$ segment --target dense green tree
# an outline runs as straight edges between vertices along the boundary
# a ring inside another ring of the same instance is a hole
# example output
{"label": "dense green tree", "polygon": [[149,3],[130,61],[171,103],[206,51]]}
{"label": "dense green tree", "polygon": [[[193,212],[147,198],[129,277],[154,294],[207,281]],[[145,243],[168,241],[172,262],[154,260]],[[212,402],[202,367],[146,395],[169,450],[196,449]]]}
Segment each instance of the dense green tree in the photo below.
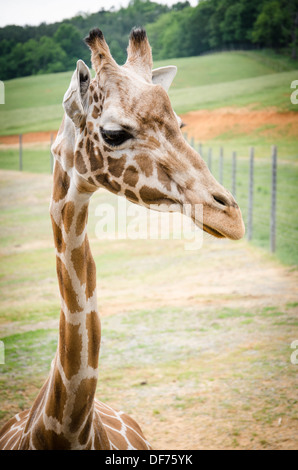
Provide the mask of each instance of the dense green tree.
{"label": "dense green tree", "polygon": [[186,21],[184,27],[187,32],[188,38],[188,42],[189,54],[186,55],[194,56],[198,55],[209,50],[211,46],[210,45],[211,23],[210,22],[215,11],[215,2],[208,1],[205,0],[199,4],[196,8],[190,9],[189,13],[186,17]]}
{"label": "dense green tree", "polygon": [[90,53],[83,40],[92,27],[101,27],[115,59],[120,65],[126,61],[126,52],[129,32],[133,26],[146,26],[155,59],[193,56],[213,50],[232,48],[255,47],[269,47],[291,52],[293,58],[297,58],[298,44],[298,0],[199,0],[197,6],[192,7],[188,1],[178,1],[171,7],[148,0],[131,0],[127,7],[116,10],[102,10],[92,14],[81,14],[67,20],[50,24],[42,23],[38,26],[23,26],[9,25],[0,29],[0,79],[7,79],[20,76],[73,69],[77,60],[81,58],[90,66]]}
{"label": "dense green tree", "polygon": [[252,33],[252,41],[258,43],[261,45],[267,47],[279,47],[287,45],[290,36],[291,26],[291,19],[289,16],[287,9],[284,8],[283,2],[276,0],[272,0],[264,3],[260,13],[257,18]]}
{"label": "dense green tree", "polygon": [[62,23],[59,27],[55,33],[53,37],[54,41],[62,48],[66,55],[65,59],[64,68],[67,69],[75,67],[76,62],[78,57],[86,56],[86,48],[82,40],[81,33],[76,27],[71,24],[67,23]]}
{"label": "dense green tree", "polygon": [[[66,62],[67,56],[64,50],[60,46],[60,45],[55,42],[53,38],[45,36],[43,36],[38,43],[37,51],[35,51],[40,68],[39,71],[42,72],[48,72],[52,70],[54,64],[62,63],[62,64]],[[65,70],[65,67],[62,68]]]}
{"label": "dense green tree", "polygon": [[175,11],[180,11],[187,7],[191,6],[190,5],[189,1],[186,1],[182,2],[178,2],[172,6],[172,10]]}

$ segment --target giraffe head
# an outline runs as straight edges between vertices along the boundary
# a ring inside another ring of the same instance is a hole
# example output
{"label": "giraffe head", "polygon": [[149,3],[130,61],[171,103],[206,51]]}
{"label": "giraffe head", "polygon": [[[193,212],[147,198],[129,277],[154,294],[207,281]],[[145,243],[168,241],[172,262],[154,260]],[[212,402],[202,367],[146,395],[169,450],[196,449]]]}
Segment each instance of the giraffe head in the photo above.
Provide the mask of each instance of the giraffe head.
{"label": "giraffe head", "polygon": [[[91,50],[91,60],[96,77],[92,79],[88,68],[83,61],[79,60],[63,102],[66,114],[64,126],[67,130],[67,138],[71,146],[71,156],[63,165],[66,169],[71,165],[81,191],[94,192],[98,187],[103,187],[140,205],[162,211],[180,211],[186,203],[191,209],[191,217],[201,228],[215,236],[239,239],[244,235],[244,226],[240,209],[231,194],[213,177],[203,159],[185,140],[181,131],[181,121],[172,108],[167,92],[175,76],[177,68],[173,66],[152,70],[152,55],[146,32],[142,29],[135,29],[131,32],[127,54],[127,61],[123,66],[119,66],[112,57],[108,46],[101,31],[94,28],[85,40]],[[203,206],[203,220],[197,219],[196,212],[198,205]]]}

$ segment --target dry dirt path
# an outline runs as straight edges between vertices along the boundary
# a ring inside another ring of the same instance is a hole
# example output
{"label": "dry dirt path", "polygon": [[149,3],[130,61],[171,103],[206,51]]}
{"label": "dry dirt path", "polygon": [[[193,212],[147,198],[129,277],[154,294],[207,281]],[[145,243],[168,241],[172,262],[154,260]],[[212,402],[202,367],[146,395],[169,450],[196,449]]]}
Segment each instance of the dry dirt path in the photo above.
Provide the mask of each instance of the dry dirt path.
{"label": "dry dirt path", "polygon": [[[243,108],[227,107],[214,110],[200,110],[189,112],[181,116],[182,120],[187,126],[187,132],[191,135],[198,139],[205,140],[213,139],[222,134],[230,132],[234,134],[252,134],[257,129],[263,129],[262,134],[269,136],[274,131],[274,135],[293,136],[297,135],[298,119],[298,112],[278,112],[274,107],[262,110],[256,110],[249,108]],[[50,131],[35,132],[24,134],[23,139],[24,145],[29,144],[50,142],[51,136],[55,137],[58,130],[48,130]],[[19,135],[10,135],[6,136],[0,136],[0,147],[18,145],[19,139]]]}

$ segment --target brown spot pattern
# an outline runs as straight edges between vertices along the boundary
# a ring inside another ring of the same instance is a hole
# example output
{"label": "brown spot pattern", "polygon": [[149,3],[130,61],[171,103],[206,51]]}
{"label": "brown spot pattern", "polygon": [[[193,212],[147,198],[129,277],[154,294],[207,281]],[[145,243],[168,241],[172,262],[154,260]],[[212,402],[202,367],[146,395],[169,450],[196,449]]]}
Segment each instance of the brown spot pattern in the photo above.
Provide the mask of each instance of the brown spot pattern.
{"label": "brown spot pattern", "polygon": [[91,450],[92,443],[92,439],[91,438],[87,444],[87,442],[89,438],[92,424],[92,419],[88,419],[79,436],[79,441],[80,445],[85,446],[84,450]]}
{"label": "brown spot pattern", "polygon": [[144,140],[143,147],[145,147],[151,150],[155,150],[159,148],[160,147],[160,143],[155,137],[151,136],[148,137],[145,133],[144,136]]}
{"label": "brown spot pattern", "polygon": [[171,189],[171,180],[166,171],[163,167],[158,165],[157,168],[157,173],[159,181],[164,185],[169,192]]}
{"label": "brown spot pattern", "polygon": [[136,156],[135,155],[134,159],[139,166],[141,171],[147,176],[145,177],[150,177],[153,173],[153,165],[151,161],[147,155],[145,154],[140,154]]}
{"label": "brown spot pattern", "polygon": [[94,172],[103,167],[103,158],[100,150],[97,146],[95,150],[93,142],[91,142],[89,147],[89,151],[88,153],[90,161],[91,171]]}
{"label": "brown spot pattern", "polygon": [[134,202],[138,202],[138,198],[135,193],[127,189],[125,191],[125,196],[130,200]]}
{"label": "brown spot pattern", "polygon": [[86,418],[86,413],[91,409],[93,401],[96,388],[97,381],[94,377],[89,379],[83,379],[77,389],[75,401],[73,410],[71,415],[70,432],[76,432],[84,422]]}
{"label": "brown spot pattern", "polygon": [[[117,433],[117,438],[116,436],[117,444],[118,448],[121,449],[125,449],[123,450],[127,449],[128,445],[127,441],[124,438],[120,433]],[[104,419],[103,421],[105,421]]]}
{"label": "brown spot pattern", "polygon": [[57,256],[57,275],[59,283],[59,287],[61,295],[66,303],[70,313],[81,312],[82,308],[80,307],[78,302],[77,295],[72,285],[72,283],[66,268],[63,262]]}
{"label": "brown spot pattern", "polygon": [[84,115],[81,119],[80,125],[80,129],[81,133],[85,130],[85,132],[87,131],[86,122],[86,118]]}
{"label": "brown spot pattern", "polygon": [[155,188],[151,188],[147,186],[143,186],[140,191],[140,196],[145,204],[149,205],[158,203],[161,200],[166,199],[169,197],[157,189]]}
{"label": "brown spot pattern", "polygon": [[106,430],[103,425],[103,423],[98,413],[95,413],[93,419],[93,423],[95,433],[94,434],[94,445],[96,449],[101,450],[108,450],[110,449],[110,445],[108,439]]}
{"label": "brown spot pattern", "polygon": [[120,177],[122,175],[126,161],[127,156],[125,155],[123,155],[119,158],[113,158],[109,156],[108,159],[108,167],[109,173],[116,177]]}
{"label": "brown spot pattern", "polygon": [[67,392],[61,377],[60,373],[56,368],[54,375],[54,382],[51,387],[50,392],[50,397],[47,403],[45,411],[49,417],[55,417],[62,425],[64,407],[66,403],[67,399]]}
{"label": "brown spot pattern", "polygon": [[56,223],[51,214],[51,217],[53,232],[55,246],[57,250],[59,253],[64,252],[66,247],[64,241],[62,233],[62,231],[58,225]]}
{"label": "brown spot pattern", "polygon": [[88,365],[95,369],[98,367],[98,360],[100,344],[101,334],[101,327],[99,318],[97,312],[93,311],[86,316],[86,326],[88,337]]}
{"label": "brown spot pattern", "polygon": [[77,150],[75,153],[75,166],[78,171],[80,174],[84,174],[87,172],[87,168],[83,159],[83,158],[82,154],[80,150]]}
{"label": "brown spot pattern", "polygon": [[63,434],[64,433],[58,434],[50,430],[46,430],[44,423],[40,419],[40,423],[34,428],[34,432],[32,434],[32,439],[34,447],[38,450],[70,450],[71,448],[70,442],[66,438]]}
{"label": "brown spot pattern", "polygon": [[68,175],[63,169],[59,162],[57,161],[56,161],[53,178],[53,198],[56,203],[65,197],[69,189],[70,183],[70,179]]}
{"label": "brown spot pattern", "polygon": [[88,182],[93,185],[95,184],[95,183],[92,177],[88,177]]}
{"label": "brown spot pattern", "polygon": [[72,201],[68,201],[64,206],[62,210],[62,217],[65,230],[68,234],[69,231],[73,220],[75,209],[74,203]]}
{"label": "brown spot pattern", "polygon": [[130,166],[125,170],[123,178],[124,183],[128,184],[130,186],[135,187],[138,181],[139,177],[138,173],[135,167],[134,166]]}
{"label": "brown spot pattern", "polygon": [[95,105],[92,112],[92,116],[95,120],[96,119],[99,117],[100,111],[98,107],[96,106]]}
{"label": "brown spot pattern", "polygon": [[119,431],[121,430],[122,426],[121,422],[119,420],[116,416],[112,415],[108,416],[109,415],[105,415],[103,420],[104,424],[109,426]]}
{"label": "brown spot pattern", "polygon": [[93,130],[94,126],[92,121],[87,121],[87,127],[89,134],[91,134]]}
{"label": "brown spot pattern", "polygon": [[118,182],[109,179],[109,175],[105,173],[101,174],[96,176],[97,181],[103,186],[110,191],[114,193],[118,193],[120,191],[121,187]]}
{"label": "brown spot pattern", "polygon": [[81,335],[79,332],[80,325],[73,325],[66,322],[65,316],[63,311],[61,311],[59,331],[60,340],[59,343],[59,353],[62,367],[66,376],[69,381],[73,375],[77,374],[80,368],[81,364],[81,360],[82,340]]}
{"label": "brown spot pattern", "polygon": [[84,204],[86,205],[83,205],[78,215],[76,223],[76,235],[79,236],[81,235],[87,223],[88,215],[88,204]]}
{"label": "brown spot pattern", "polygon": [[81,246],[72,250],[71,257],[76,273],[82,285],[86,283],[86,295],[87,299],[92,295],[96,286],[96,268],[91,252],[87,235],[86,234],[84,241]]}

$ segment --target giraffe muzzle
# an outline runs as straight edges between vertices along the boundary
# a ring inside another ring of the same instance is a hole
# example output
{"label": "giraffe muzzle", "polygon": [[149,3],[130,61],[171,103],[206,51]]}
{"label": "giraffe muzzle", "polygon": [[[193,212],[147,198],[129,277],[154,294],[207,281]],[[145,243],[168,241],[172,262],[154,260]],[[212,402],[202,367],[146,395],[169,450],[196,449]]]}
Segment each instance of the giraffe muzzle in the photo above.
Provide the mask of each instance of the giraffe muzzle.
{"label": "giraffe muzzle", "polygon": [[215,191],[208,191],[208,197],[207,195],[200,200],[195,197],[194,193],[191,194],[190,200],[192,208],[192,219],[194,223],[204,231],[217,238],[228,238],[234,240],[239,240],[244,236],[245,228],[240,208],[232,195],[227,190],[217,183],[218,187]]}
{"label": "giraffe muzzle", "polygon": [[219,194],[217,193],[212,196],[212,201],[208,204],[203,205],[203,230],[218,238],[228,238],[234,240],[242,239],[245,233],[245,228],[240,208],[231,194],[227,191],[223,194]]}

